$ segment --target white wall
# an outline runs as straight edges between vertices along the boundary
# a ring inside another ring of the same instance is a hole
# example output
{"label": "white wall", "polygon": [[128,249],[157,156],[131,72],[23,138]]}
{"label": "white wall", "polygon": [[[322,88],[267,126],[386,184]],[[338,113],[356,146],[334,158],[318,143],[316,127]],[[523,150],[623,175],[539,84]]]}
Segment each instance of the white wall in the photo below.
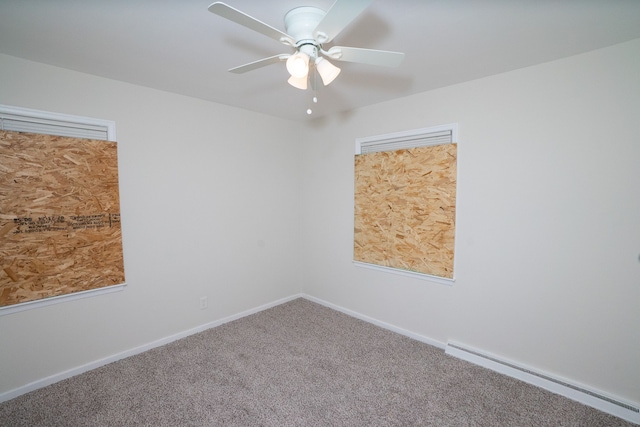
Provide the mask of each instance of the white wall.
{"label": "white wall", "polygon": [[[605,49],[361,109],[314,123],[316,139],[304,145],[304,197],[303,201],[304,293],[444,343],[453,340],[634,402],[640,402],[640,68],[640,39]],[[452,287],[359,268],[352,265],[353,225],[353,155],[355,138],[454,122],[460,125],[455,275],[457,280]]]}
{"label": "white wall", "polygon": [[[115,120],[117,128],[122,222],[126,280],[129,286],[122,292],[65,303],[0,317],[0,394],[51,375],[298,293],[300,289],[295,272],[298,257],[299,187],[297,179],[300,151],[295,137],[298,124],[203,101],[73,72],[0,55],[0,103],[17,106]],[[199,297],[207,295],[209,309],[199,310]]]}
{"label": "white wall", "polygon": [[[640,261],[640,190],[640,128],[640,40],[586,54],[369,107],[309,124],[303,142],[297,138],[304,125],[0,55],[0,103],[114,120],[118,131],[121,197],[127,289],[122,292],[0,317],[0,394],[50,375],[303,291],[310,295],[444,343],[451,339],[640,403]],[[453,122],[460,124],[456,264],[456,283],[451,287],[353,267],[353,154],[355,138]],[[198,310],[198,298],[208,294],[210,309]]]}

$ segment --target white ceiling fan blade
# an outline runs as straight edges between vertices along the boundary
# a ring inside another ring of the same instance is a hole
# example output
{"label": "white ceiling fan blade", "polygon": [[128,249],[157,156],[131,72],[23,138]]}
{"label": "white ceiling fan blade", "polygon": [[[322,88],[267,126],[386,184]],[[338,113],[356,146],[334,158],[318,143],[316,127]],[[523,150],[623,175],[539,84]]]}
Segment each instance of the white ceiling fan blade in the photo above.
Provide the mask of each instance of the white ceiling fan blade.
{"label": "white ceiling fan blade", "polygon": [[323,43],[330,42],[334,38],[351,22],[359,15],[371,4],[373,0],[336,0],[318,25],[314,31],[314,36],[319,43]]}
{"label": "white ceiling fan blade", "polygon": [[286,44],[293,45],[295,44],[295,40],[289,35],[238,10],[222,2],[215,2],[208,7],[208,10],[213,13],[271,38]]}
{"label": "white ceiling fan blade", "polygon": [[240,74],[250,71],[279,62],[284,61],[291,55],[287,54],[281,54],[270,57],[262,59],[249,63],[236,67],[229,69],[228,71],[233,73]]}
{"label": "white ceiling fan blade", "polygon": [[389,67],[397,67],[403,61],[405,54],[401,52],[386,51],[358,48],[338,46],[333,46],[327,51],[323,53],[330,58],[340,61],[361,63]]}

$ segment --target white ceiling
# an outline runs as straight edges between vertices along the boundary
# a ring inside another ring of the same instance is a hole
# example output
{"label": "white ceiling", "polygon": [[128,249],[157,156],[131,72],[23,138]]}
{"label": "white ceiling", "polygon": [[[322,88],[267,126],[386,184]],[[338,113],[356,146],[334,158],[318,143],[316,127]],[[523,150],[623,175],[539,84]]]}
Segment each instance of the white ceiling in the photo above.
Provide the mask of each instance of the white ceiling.
{"label": "white ceiling", "polygon": [[[560,58],[619,43],[640,37],[640,0],[376,0],[331,43],[339,45],[406,52],[405,60],[399,68],[393,69],[350,63],[336,63],[344,70],[330,86],[320,88],[313,115],[307,116],[305,111],[311,102],[312,91],[301,91],[286,84],[288,74],[282,62],[244,74],[227,73],[226,69],[273,55],[292,52],[287,46],[206,11],[212,0],[0,0],[0,53],[145,86],[195,97],[293,120],[302,120],[339,112]],[[225,0],[228,4],[284,32],[283,17],[288,10],[303,5],[328,9],[334,0]]]}

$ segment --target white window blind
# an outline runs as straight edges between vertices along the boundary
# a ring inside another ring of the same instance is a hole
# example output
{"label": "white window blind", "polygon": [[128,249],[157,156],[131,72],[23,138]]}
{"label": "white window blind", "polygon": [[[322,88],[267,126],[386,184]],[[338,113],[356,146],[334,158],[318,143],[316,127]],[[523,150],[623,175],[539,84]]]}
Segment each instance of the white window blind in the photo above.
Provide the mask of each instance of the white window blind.
{"label": "white window blind", "polygon": [[25,132],[80,138],[115,141],[115,124],[110,121],[77,116],[67,115],[48,112],[4,105],[0,105],[0,130],[10,131]]}
{"label": "white window blind", "polygon": [[360,138],[356,140],[356,155],[376,152],[391,151],[414,148],[424,146],[436,145],[452,143],[457,140],[457,124],[449,124],[440,126],[382,135],[364,138]]}

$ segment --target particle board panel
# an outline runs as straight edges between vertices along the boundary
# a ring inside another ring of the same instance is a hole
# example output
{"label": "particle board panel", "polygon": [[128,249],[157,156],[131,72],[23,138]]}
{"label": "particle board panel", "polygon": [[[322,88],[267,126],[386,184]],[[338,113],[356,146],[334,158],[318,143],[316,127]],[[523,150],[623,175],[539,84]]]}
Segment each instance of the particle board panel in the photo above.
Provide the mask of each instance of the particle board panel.
{"label": "particle board panel", "polygon": [[16,132],[0,131],[0,307],[120,284],[125,281],[122,246],[117,159],[117,142],[83,139]]}
{"label": "particle board panel", "polygon": [[453,278],[457,168],[457,144],[444,144],[407,149],[364,154],[355,156],[355,187],[354,260],[362,262],[448,278]]}

